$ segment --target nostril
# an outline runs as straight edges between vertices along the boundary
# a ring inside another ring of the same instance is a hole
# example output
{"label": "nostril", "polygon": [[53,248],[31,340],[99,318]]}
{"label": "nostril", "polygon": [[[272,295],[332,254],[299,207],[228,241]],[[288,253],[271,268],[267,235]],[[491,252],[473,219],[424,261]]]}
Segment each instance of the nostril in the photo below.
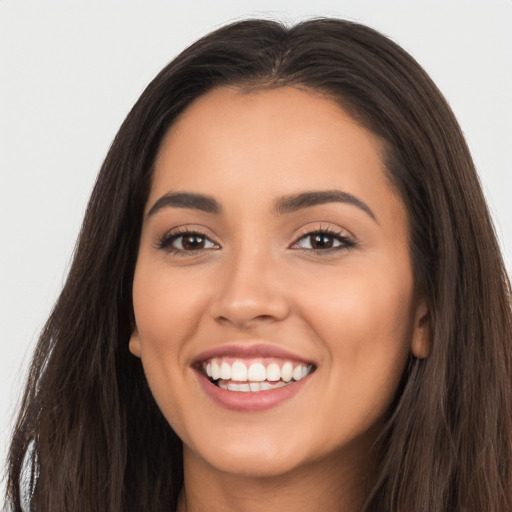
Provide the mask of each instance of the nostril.
{"label": "nostril", "polygon": [[260,315],[256,317],[256,319],[267,320],[273,320],[273,317],[270,315],[266,315],[266,314],[264,315]]}
{"label": "nostril", "polygon": [[250,325],[256,322],[260,322],[267,323],[272,322],[280,320],[273,315],[267,314],[262,314],[249,317],[244,317],[233,315],[229,317],[222,315],[217,317],[216,321],[221,324],[232,324],[240,328],[246,328]]}

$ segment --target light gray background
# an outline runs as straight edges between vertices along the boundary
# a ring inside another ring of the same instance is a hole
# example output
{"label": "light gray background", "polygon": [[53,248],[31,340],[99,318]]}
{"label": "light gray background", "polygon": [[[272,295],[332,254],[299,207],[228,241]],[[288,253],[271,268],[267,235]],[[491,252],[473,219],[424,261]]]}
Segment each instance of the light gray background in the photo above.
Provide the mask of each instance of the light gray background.
{"label": "light gray background", "polygon": [[125,115],[152,77],[185,46],[223,23],[249,16],[275,18],[291,22],[317,15],[337,16],[360,21],[381,30],[409,51],[426,68],[452,105],[469,142],[492,211],[509,270],[512,266],[512,93],[512,0],[408,0],[293,0],[139,1],[44,1],[0,0],[0,465],[4,461],[9,433],[34,344],[63,282],[87,200],[97,172],[112,139]]}

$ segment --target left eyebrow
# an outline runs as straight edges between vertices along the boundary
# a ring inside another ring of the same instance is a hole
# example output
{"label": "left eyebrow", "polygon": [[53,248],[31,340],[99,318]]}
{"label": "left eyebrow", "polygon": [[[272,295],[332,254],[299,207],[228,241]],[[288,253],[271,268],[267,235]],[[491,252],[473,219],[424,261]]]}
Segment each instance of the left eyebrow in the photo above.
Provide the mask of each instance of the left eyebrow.
{"label": "left eyebrow", "polygon": [[159,198],[152,206],[147,215],[151,217],[164,208],[180,208],[193,209],[213,214],[217,214],[222,213],[222,209],[219,203],[213,198],[207,195],[185,192],[175,192],[173,193],[168,193]]}
{"label": "left eyebrow", "polygon": [[283,197],[277,200],[274,206],[274,213],[281,214],[291,213],[302,209],[334,202],[339,202],[352,205],[363,211],[371,217],[374,221],[378,223],[375,215],[368,205],[358,198],[350,193],[339,190],[328,190],[324,191],[310,191],[290,196]]}

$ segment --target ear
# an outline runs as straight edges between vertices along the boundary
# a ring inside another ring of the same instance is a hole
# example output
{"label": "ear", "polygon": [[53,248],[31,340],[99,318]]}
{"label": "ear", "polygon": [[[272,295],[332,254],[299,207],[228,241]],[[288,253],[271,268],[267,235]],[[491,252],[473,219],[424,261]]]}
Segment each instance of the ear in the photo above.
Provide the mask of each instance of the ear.
{"label": "ear", "polygon": [[417,358],[422,359],[426,358],[430,355],[432,342],[431,341],[431,323],[430,312],[425,300],[423,298],[418,301],[414,320],[411,350],[412,354]]}
{"label": "ear", "polygon": [[128,346],[129,350],[131,353],[133,355],[140,358],[141,356],[140,340],[137,328],[134,328],[131,335]]}

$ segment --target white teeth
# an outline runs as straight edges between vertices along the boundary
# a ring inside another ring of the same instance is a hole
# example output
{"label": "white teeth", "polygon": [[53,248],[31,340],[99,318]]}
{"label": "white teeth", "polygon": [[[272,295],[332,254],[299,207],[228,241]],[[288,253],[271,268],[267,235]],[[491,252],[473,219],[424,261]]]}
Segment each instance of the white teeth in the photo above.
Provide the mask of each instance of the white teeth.
{"label": "white teeth", "polygon": [[228,383],[227,385],[227,389],[231,391],[244,392],[248,392],[252,391],[249,384],[240,384]]}
{"label": "white teeth", "polygon": [[308,364],[301,364],[298,366],[301,370],[301,376],[294,380],[299,380],[305,377],[310,373],[312,369],[312,365]]}
{"label": "white teeth", "polygon": [[266,380],[271,381],[279,381],[281,378],[281,370],[278,364],[276,363],[272,363],[267,366],[266,373]]}
{"label": "white teeth", "polygon": [[250,390],[254,392],[255,391],[260,391],[261,389],[261,385],[263,385],[259,382],[250,382],[249,384]]}
{"label": "white teeth", "polygon": [[295,381],[302,379],[302,370],[301,366],[303,365],[297,365],[293,370],[292,376]]}
{"label": "white teeth", "polygon": [[212,364],[211,369],[212,374],[211,376],[213,380],[218,380],[220,377],[220,369],[218,364],[216,360],[214,359],[211,364]]}
{"label": "white teeth", "polygon": [[293,366],[291,362],[285,362],[282,368],[281,369],[281,378],[284,382],[288,382],[292,380],[293,372]]}
{"label": "white teeth", "polygon": [[252,364],[251,364],[248,370],[248,379],[249,381],[260,382],[266,380],[266,370],[262,363],[254,363]]}
{"label": "white teeth", "polygon": [[[312,365],[304,363],[295,364],[290,361],[285,361],[281,366],[275,362],[270,363],[266,368],[261,362],[256,362],[249,365],[249,367],[241,360],[236,360],[231,364],[220,358],[215,358],[203,364],[204,373],[213,380],[232,381],[236,382],[237,384],[230,383],[230,390],[235,391],[264,390],[285,385],[291,381],[299,381],[310,373],[312,369]],[[242,389],[235,389],[233,385],[241,386],[247,380],[251,384],[256,384],[259,386],[251,386],[247,385]],[[268,388],[266,384],[263,388],[258,384],[264,382],[278,383],[279,385],[274,384]],[[228,389],[224,383],[221,387]]]}
{"label": "white teeth", "polygon": [[247,377],[248,371],[246,365],[239,361],[235,361],[237,362],[234,362],[231,368],[231,379],[237,381],[243,381],[241,382],[247,381]]}
{"label": "white teeth", "polygon": [[282,387],[288,385],[283,381],[273,384],[267,381],[259,382],[253,382],[243,383],[239,384],[231,382],[226,383],[225,381],[219,379],[218,383],[219,387],[226,390],[238,392],[254,392],[265,391]]}
{"label": "white teeth", "polygon": [[261,383],[261,391],[265,391],[267,390],[274,389],[287,386],[287,383],[283,382],[283,381],[275,383],[271,383],[267,381]]}
{"label": "white teeth", "polygon": [[220,367],[220,378],[224,380],[230,380],[231,378],[231,366],[226,362],[222,362],[222,363]]}

